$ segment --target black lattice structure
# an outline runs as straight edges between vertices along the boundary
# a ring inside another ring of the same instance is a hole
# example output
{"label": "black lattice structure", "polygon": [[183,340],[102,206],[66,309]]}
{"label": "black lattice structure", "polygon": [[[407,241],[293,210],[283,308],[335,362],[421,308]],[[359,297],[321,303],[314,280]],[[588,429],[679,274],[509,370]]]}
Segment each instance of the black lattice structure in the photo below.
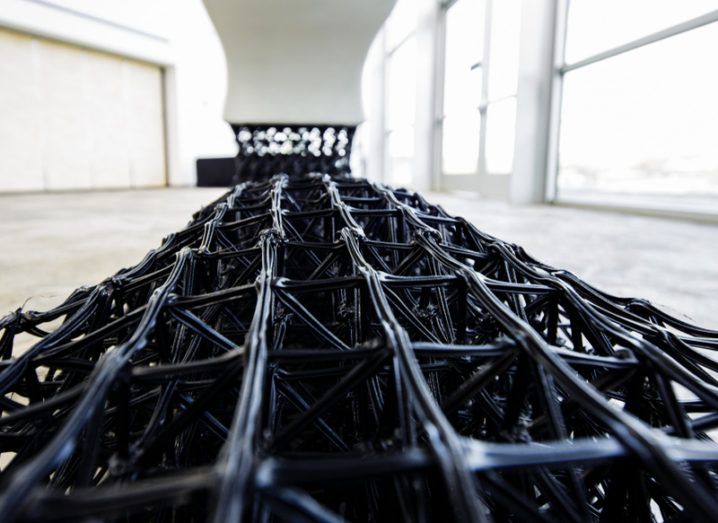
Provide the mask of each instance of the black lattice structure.
{"label": "black lattice structure", "polygon": [[236,160],[236,183],[247,181],[265,181],[277,173],[285,173],[292,177],[297,177],[312,172],[329,174],[334,176],[350,174],[350,154],[356,128],[352,126],[320,125],[276,125],[266,124],[244,125],[237,124],[232,126],[239,148]]}
{"label": "black lattice structure", "polygon": [[[716,473],[718,447],[707,434],[718,426],[718,333],[683,323],[641,300],[609,297],[571,274],[537,262],[517,246],[495,239],[413,193],[350,178],[314,175],[292,178],[281,174],[265,182],[246,182],[197,214],[186,229],[169,237],[138,264],[93,287],[78,290],[56,309],[45,313],[19,311],[2,319],[0,394],[2,459],[0,521],[448,521],[660,521],[713,520],[718,513]],[[30,342],[36,340],[24,353],[13,346]]]}

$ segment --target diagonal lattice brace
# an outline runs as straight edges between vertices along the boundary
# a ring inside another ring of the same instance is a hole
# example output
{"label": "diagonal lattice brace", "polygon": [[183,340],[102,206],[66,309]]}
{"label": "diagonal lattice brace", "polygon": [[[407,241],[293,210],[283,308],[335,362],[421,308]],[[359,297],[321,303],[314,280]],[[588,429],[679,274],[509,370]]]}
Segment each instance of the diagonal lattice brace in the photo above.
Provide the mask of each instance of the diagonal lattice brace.
{"label": "diagonal lattice brace", "polygon": [[718,512],[716,474],[718,447],[710,438],[718,423],[718,333],[674,319],[644,301],[606,295],[567,272],[539,263],[517,246],[496,239],[412,193],[341,175],[278,176],[264,182],[245,182],[195,215],[187,228],[170,236],[135,267],[122,271],[93,288],[79,289],[57,308],[47,312],[18,311],[0,320],[0,441],[2,456],[1,521],[71,521],[97,518],[108,521],[375,520],[635,520],[712,519]]}

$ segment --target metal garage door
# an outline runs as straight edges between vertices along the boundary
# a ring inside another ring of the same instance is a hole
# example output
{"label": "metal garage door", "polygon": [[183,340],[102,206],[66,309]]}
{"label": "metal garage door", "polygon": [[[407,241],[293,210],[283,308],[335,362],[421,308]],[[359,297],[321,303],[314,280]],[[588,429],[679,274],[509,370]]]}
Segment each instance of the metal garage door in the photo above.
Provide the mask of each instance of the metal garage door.
{"label": "metal garage door", "polygon": [[164,185],[166,181],[162,84],[162,73],[159,67],[6,30],[0,28],[0,191],[17,191],[141,187]]}

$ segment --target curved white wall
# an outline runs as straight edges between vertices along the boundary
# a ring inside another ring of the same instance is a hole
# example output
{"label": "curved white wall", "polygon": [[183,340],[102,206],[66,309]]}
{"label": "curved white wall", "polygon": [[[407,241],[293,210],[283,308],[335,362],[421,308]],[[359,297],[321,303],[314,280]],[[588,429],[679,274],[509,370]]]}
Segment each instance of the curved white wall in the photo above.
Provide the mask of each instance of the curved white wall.
{"label": "curved white wall", "polygon": [[361,101],[361,72],[370,44],[397,0],[203,0],[219,34],[224,48],[228,66],[228,91],[224,115],[227,121],[233,123],[303,123],[356,125],[364,120]]}

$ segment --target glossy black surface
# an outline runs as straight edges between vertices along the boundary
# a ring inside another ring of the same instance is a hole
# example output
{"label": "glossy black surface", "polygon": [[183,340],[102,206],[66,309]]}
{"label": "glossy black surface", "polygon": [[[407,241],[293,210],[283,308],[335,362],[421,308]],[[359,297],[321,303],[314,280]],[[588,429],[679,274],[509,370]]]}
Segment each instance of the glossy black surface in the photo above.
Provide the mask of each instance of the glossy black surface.
{"label": "glossy black surface", "polygon": [[[713,519],[718,512],[716,473],[718,447],[706,434],[718,425],[717,334],[673,319],[644,301],[608,296],[568,273],[533,260],[521,248],[488,235],[412,193],[341,175],[278,176],[262,182],[244,182],[194,216],[192,222],[137,264],[92,288],[78,290],[59,308],[45,313],[21,311],[0,320],[0,443],[6,464],[0,476],[0,521],[366,521],[409,520],[584,521]],[[13,348],[29,335],[38,339],[28,351]]]}

